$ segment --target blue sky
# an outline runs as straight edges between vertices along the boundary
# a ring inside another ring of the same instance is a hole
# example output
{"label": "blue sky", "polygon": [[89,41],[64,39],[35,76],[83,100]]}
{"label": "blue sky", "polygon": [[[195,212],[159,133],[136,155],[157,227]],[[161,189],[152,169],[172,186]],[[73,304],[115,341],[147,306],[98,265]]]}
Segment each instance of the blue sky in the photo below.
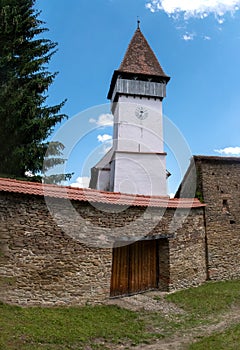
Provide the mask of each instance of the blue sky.
{"label": "blue sky", "polygon": [[[44,36],[58,43],[58,51],[53,57],[49,66],[50,71],[60,71],[49,92],[48,104],[53,105],[67,98],[68,100],[62,111],[68,115],[70,125],[76,115],[80,116],[65,135],[69,141],[73,128],[75,135],[67,152],[66,170],[74,173],[71,183],[82,184],[82,177],[88,177],[90,168],[109,146],[112,129],[107,98],[107,94],[112,74],[119,66],[136,27],[138,15],[141,21],[141,29],[159,60],[164,70],[171,78],[167,88],[167,96],[163,103],[164,114],[175,126],[187,145],[191,154],[240,156],[240,142],[239,138],[240,124],[240,12],[240,0],[123,0],[53,0],[49,1],[37,0],[35,7],[42,10],[40,18],[44,20],[49,31]],[[174,192],[177,188],[189,159],[188,153],[183,167],[179,166],[174,150],[165,145],[169,155],[167,159],[167,166],[172,175],[169,181],[169,192]]]}

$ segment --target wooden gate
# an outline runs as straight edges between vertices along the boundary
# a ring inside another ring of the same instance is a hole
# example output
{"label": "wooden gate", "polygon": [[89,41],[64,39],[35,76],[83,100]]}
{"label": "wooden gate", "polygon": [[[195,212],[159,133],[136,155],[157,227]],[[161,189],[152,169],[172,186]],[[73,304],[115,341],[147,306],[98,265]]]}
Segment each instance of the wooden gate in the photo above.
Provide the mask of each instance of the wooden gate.
{"label": "wooden gate", "polygon": [[159,277],[158,268],[158,240],[147,240],[145,241],[138,241],[130,245],[116,248],[113,249],[112,277],[111,280],[111,291],[110,295],[113,296],[128,295],[151,289],[154,289],[158,287],[158,281]]}

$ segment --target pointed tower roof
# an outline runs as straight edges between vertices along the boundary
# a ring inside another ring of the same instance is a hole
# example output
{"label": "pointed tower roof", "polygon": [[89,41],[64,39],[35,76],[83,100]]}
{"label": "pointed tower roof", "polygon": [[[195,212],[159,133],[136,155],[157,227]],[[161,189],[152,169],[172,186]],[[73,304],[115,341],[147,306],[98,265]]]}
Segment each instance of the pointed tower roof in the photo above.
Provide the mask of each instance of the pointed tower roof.
{"label": "pointed tower roof", "polygon": [[108,94],[108,99],[111,99],[118,76],[128,79],[135,79],[136,75],[140,80],[149,80],[157,82],[164,80],[167,83],[171,78],[165,74],[158,60],[139,27],[139,20],[138,23],[138,27],[135,32],[130,42],[126,52],[119,69],[114,71],[111,82],[110,87]]}
{"label": "pointed tower roof", "polygon": [[146,39],[142,33],[139,27],[138,27],[133,36],[127,49],[126,53],[122,62],[118,70],[120,72],[132,73],[137,74],[156,76],[163,77],[167,77],[153,51],[149,45]]}

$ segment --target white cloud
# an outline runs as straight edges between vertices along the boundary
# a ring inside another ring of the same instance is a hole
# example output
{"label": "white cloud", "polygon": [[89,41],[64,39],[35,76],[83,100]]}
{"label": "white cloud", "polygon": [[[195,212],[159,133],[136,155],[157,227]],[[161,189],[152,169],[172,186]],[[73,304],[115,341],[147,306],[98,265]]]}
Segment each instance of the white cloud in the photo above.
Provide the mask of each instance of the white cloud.
{"label": "white cloud", "polygon": [[182,39],[186,41],[190,41],[194,39],[194,34],[186,33],[182,36]]}
{"label": "white cloud", "polygon": [[112,140],[112,136],[107,134],[103,134],[105,135],[98,135],[97,137],[98,141],[103,143],[104,142]]}
{"label": "white cloud", "polygon": [[75,183],[70,184],[71,187],[86,188],[88,188],[89,187],[90,177],[79,177],[77,178]]}
{"label": "white cloud", "polygon": [[97,138],[99,142],[103,143],[102,147],[101,154],[106,154],[112,147],[113,139],[112,141],[112,136],[107,134],[103,134],[105,135],[98,135]]}
{"label": "white cloud", "polygon": [[97,119],[91,118],[90,117],[89,122],[95,124],[100,127],[111,126],[113,126],[113,115],[111,114],[101,114]]}
{"label": "white cloud", "polygon": [[217,20],[219,24],[223,24],[224,23],[224,19],[221,17],[217,19]]}
{"label": "white cloud", "polygon": [[213,150],[217,153],[219,153],[225,155],[235,155],[240,156],[240,147],[227,147],[223,149]]}
{"label": "white cloud", "polygon": [[206,35],[204,36],[204,40],[211,40],[211,37]]}
{"label": "white cloud", "polygon": [[205,18],[210,14],[214,14],[218,19],[218,21],[221,25],[223,22],[223,16],[228,12],[234,13],[239,10],[240,0],[151,0],[147,2],[146,6],[151,12],[162,11],[166,12],[169,16],[175,16],[179,14],[183,14],[185,18],[194,17]]}

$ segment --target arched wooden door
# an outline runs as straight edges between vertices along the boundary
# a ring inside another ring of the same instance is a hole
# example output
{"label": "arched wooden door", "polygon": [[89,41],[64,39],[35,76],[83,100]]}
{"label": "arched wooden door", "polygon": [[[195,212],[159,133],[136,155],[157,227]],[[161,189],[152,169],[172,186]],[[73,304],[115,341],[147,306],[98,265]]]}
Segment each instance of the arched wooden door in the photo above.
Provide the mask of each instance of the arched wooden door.
{"label": "arched wooden door", "polygon": [[158,288],[159,273],[158,268],[158,240],[147,240],[145,241],[138,241],[132,244],[121,247],[115,248],[113,250],[112,275],[111,280],[111,291],[110,295],[113,296],[128,295],[152,289]]}

